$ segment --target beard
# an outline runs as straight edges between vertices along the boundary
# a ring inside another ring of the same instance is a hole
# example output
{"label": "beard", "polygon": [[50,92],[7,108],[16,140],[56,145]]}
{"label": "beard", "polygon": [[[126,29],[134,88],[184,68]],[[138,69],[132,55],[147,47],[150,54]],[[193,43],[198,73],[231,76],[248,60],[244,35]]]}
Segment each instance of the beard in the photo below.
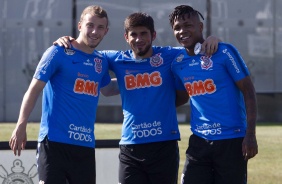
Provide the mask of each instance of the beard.
{"label": "beard", "polygon": [[150,45],[148,45],[143,49],[145,50],[135,50],[136,55],[140,56],[141,57],[147,54],[151,47],[152,47],[151,43]]}

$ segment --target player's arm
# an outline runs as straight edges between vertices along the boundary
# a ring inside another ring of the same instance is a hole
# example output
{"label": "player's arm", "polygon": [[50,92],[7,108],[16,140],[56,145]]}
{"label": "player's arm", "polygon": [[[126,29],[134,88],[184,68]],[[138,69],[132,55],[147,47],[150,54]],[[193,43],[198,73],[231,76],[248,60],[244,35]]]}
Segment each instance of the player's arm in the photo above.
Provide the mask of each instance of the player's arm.
{"label": "player's arm", "polygon": [[215,36],[209,36],[202,44],[201,51],[203,54],[204,52],[206,56],[210,56],[216,52],[218,48],[218,43],[222,41],[217,37]]}
{"label": "player's arm", "polygon": [[242,144],[242,150],[243,154],[245,157],[245,159],[249,159],[255,156],[258,152],[258,147],[256,137],[256,128],[257,110],[256,95],[254,86],[249,76],[248,76],[244,78],[236,82],[236,83],[238,87],[241,91],[244,97],[245,104],[246,108],[247,120],[247,128],[245,137]]}
{"label": "player's arm", "polygon": [[175,104],[177,108],[178,107],[182,105],[183,105],[188,102],[189,97],[187,91],[183,90],[176,90],[176,100]]}
{"label": "player's arm", "polygon": [[21,150],[25,148],[26,143],[27,139],[26,132],[26,128],[28,119],[35,105],[38,98],[46,83],[37,79],[33,78],[28,89],[23,98],[18,119],[17,124],[13,132],[9,142],[10,147],[13,151],[15,155],[19,155],[20,157],[21,151]]}
{"label": "player's arm", "polygon": [[69,36],[64,36],[57,39],[57,40],[53,42],[53,45],[57,45],[62,46],[66,48],[71,48],[71,43],[69,43],[75,40],[73,37]]}
{"label": "player's arm", "polygon": [[110,83],[106,86],[100,89],[100,92],[105,96],[112,96],[120,94],[120,93],[118,85],[117,80],[116,78],[112,78]]}

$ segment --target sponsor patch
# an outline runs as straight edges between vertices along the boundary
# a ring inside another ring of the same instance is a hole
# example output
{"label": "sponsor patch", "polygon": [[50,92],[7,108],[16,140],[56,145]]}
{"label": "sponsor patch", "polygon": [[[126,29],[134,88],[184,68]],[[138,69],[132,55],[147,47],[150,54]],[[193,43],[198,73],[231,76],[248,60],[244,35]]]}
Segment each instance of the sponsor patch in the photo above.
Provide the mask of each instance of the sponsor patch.
{"label": "sponsor patch", "polygon": [[184,55],[182,54],[178,56],[176,60],[178,62],[182,62],[182,61],[184,57]]}
{"label": "sponsor patch", "polygon": [[75,53],[75,51],[71,49],[66,49],[68,48],[64,49],[64,52],[68,55],[74,55]]}
{"label": "sponsor patch", "polygon": [[189,66],[194,66],[199,65],[199,62],[195,62],[197,61],[194,59],[190,62],[192,63],[189,63]]}

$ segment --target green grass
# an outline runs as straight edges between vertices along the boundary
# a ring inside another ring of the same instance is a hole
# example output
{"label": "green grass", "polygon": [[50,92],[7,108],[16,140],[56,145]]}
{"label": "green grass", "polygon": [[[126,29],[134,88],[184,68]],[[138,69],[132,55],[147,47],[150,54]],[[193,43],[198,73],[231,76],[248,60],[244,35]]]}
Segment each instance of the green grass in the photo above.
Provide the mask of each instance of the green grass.
{"label": "green grass", "polygon": [[[257,139],[259,147],[259,154],[253,159],[249,160],[248,169],[248,184],[282,184],[282,123],[260,123],[257,127]],[[109,124],[97,123],[95,127],[95,131],[96,139],[120,139],[121,124]],[[180,154],[181,159],[179,173],[181,173],[183,167],[185,156],[185,152],[188,145],[188,139],[191,133],[188,124],[180,124],[181,137],[181,141],[179,142]],[[8,141],[15,126],[15,123],[0,123],[0,141]],[[38,132],[39,124],[37,123],[29,123],[27,129],[28,141],[36,140]]]}

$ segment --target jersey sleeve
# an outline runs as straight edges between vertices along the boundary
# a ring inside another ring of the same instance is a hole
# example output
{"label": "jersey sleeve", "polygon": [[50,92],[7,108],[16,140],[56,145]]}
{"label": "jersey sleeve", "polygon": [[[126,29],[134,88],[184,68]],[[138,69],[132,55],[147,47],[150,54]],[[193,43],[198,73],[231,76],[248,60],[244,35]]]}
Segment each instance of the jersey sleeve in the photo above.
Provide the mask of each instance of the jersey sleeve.
{"label": "jersey sleeve", "polygon": [[237,81],[242,79],[250,75],[249,71],[244,61],[239,52],[235,47],[230,44],[226,44],[226,46],[227,47],[223,48],[222,52],[225,56],[226,57],[225,62],[226,60],[225,65],[229,73],[232,77],[234,81]]}
{"label": "jersey sleeve", "polygon": [[39,80],[41,80],[47,83],[48,81],[58,68],[60,64],[61,56],[60,52],[60,48],[56,46],[51,46],[45,51],[37,67],[33,77]]}
{"label": "jersey sleeve", "polygon": [[101,82],[101,88],[109,84],[111,80],[111,78],[109,74],[109,72],[105,72],[105,74],[102,79]]}
{"label": "jersey sleeve", "polygon": [[[181,63],[178,62],[181,61],[182,61],[184,57],[183,50],[184,50],[185,53],[185,50],[184,49],[179,49],[177,50],[181,52],[177,52],[176,56],[173,60],[171,64],[171,70],[173,74],[175,87],[178,90],[186,90],[181,79],[180,78],[178,74],[179,70],[181,70]],[[175,47],[174,48],[175,50]]]}
{"label": "jersey sleeve", "polygon": [[109,65],[109,69],[112,70],[112,63],[114,62],[118,55],[119,55],[120,51],[112,50],[102,50],[104,51],[99,51],[106,59],[108,61]]}

